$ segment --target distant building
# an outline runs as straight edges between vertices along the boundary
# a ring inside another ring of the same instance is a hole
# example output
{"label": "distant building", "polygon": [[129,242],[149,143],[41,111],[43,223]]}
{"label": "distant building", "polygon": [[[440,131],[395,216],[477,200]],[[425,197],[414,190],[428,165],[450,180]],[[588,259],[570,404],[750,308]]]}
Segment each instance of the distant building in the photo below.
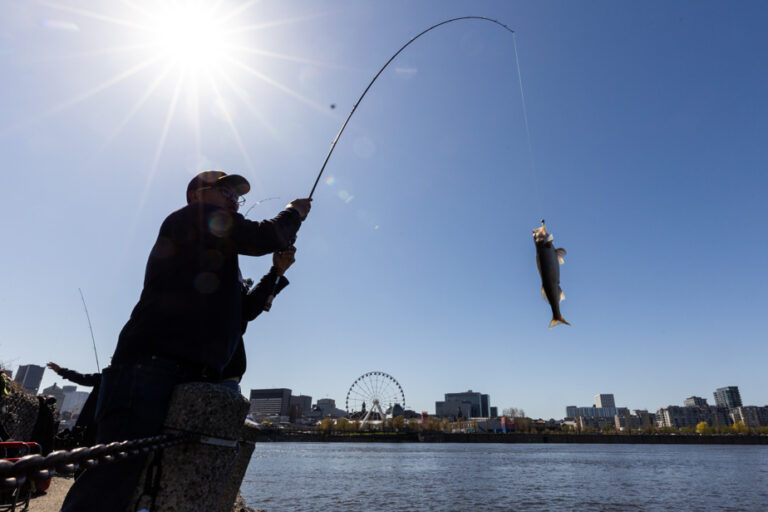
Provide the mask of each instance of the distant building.
{"label": "distant building", "polygon": [[657,410],[656,417],[657,427],[672,427],[676,428],[689,427],[694,427],[701,422],[706,422],[709,426],[720,427],[729,425],[733,422],[726,408],[713,406],[703,407],[696,407],[688,406],[684,407],[676,406],[669,406]]}
{"label": "distant building", "polygon": [[320,411],[322,417],[327,417],[338,418],[346,416],[346,411],[343,410],[336,407],[335,400],[330,398],[317,399],[318,400],[315,406],[316,410]]}
{"label": "distant building", "polygon": [[595,407],[600,408],[614,408],[616,407],[615,403],[614,394],[597,394],[594,399]]}
{"label": "distant building", "polygon": [[588,418],[610,418],[612,420],[618,413],[618,409],[615,407],[598,407],[594,406],[590,407],[586,407],[566,406],[566,417],[573,418],[579,417]]}
{"label": "distant building", "polygon": [[37,394],[43,375],[45,368],[41,366],[31,364],[29,365],[21,365],[17,370],[14,381],[20,385],[26,390],[33,394]]}
{"label": "distant building", "polygon": [[318,399],[316,406],[322,413],[324,417],[330,415],[335,407],[335,400],[330,398],[325,398],[323,399]]}
{"label": "distant building", "polygon": [[599,430],[606,426],[616,427],[616,416],[606,417],[593,417],[577,416],[575,420],[576,429],[583,430],[587,428],[591,428]]}
{"label": "distant building", "polygon": [[468,390],[467,392],[455,393],[445,393],[443,402],[436,402],[435,415],[439,417],[457,417],[460,410],[462,418],[477,417],[490,417],[490,398],[488,394],[484,394]]}
{"label": "distant building", "polygon": [[74,416],[79,415],[90,393],[83,391],[77,391],[75,386],[64,386],[62,389],[64,394],[64,398],[60,407],[60,412],[67,412]]}
{"label": "distant building", "polygon": [[312,396],[303,395],[295,396],[291,395],[290,400],[290,407],[295,407],[298,409],[296,411],[297,417],[302,417],[302,415],[307,413],[311,410],[312,400]]}
{"label": "distant building", "polygon": [[743,405],[740,395],[739,390],[737,386],[727,386],[729,387],[718,388],[714,393],[715,402],[717,407],[724,407],[728,409],[732,409]]}
{"label": "distant building", "polygon": [[684,404],[685,407],[709,407],[706,399],[701,397],[693,396],[685,399]]}
{"label": "distant building", "polygon": [[756,428],[764,426],[768,426],[768,406],[764,406],[760,407],[756,406],[740,406],[730,410],[730,415],[734,423],[743,422],[747,427]]}
{"label": "distant building", "polygon": [[498,418],[498,409],[495,405],[494,407],[490,407],[490,417],[493,418]]}
{"label": "distant building", "polygon": [[55,406],[58,411],[61,412],[61,407],[65,398],[64,390],[55,383],[53,385],[47,388],[43,389],[41,394],[53,396],[56,400]]}
{"label": "distant building", "polygon": [[469,401],[448,400],[443,401],[439,401],[435,403],[435,416],[441,418],[447,418],[451,420],[457,420],[460,418],[464,419],[472,417],[472,405]]}
{"label": "distant building", "polygon": [[252,389],[250,393],[250,413],[256,418],[263,418],[269,416],[288,416],[291,398],[291,390],[284,388],[275,388],[273,389]]}
{"label": "distant building", "polygon": [[656,413],[651,413],[647,410],[634,410],[632,414],[640,420],[638,428],[653,428],[656,424]]}
{"label": "distant building", "polygon": [[621,431],[625,431],[633,429],[637,430],[642,429],[647,429],[655,427],[656,415],[648,412],[647,410],[635,410],[631,413],[627,408],[618,408],[619,413],[615,417],[615,428]]}
{"label": "distant building", "polygon": [[[608,419],[611,425],[614,421],[614,417],[621,413],[615,404],[614,394],[597,394],[594,399],[594,405],[591,407],[566,406],[566,417],[571,418],[575,418],[579,417],[587,419],[594,418],[601,418]],[[588,426],[594,426],[592,423]]]}

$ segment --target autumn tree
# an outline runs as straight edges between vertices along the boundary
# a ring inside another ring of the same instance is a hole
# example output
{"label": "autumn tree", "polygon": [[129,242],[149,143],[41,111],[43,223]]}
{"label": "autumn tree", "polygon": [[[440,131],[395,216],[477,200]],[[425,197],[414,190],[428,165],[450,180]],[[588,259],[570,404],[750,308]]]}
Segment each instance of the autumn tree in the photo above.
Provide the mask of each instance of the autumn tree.
{"label": "autumn tree", "polygon": [[317,431],[324,434],[329,434],[333,430],[334,426],[334,420],[331,418],[324,418],[316,427]]}
{"label": "autumn tree", "polygon": [[336,430],[340,432],[346,432],[350,430],[350,423],[348,419],[343,417],[342,418],[337,419],[335,431]]}
{"label": "autumn tree", "polygon": [[743,421],[739,421],[733,425],[733,427],[736,433],[741,434],[749,434],[750,432],[750,428],[746,426],[744,422]]}

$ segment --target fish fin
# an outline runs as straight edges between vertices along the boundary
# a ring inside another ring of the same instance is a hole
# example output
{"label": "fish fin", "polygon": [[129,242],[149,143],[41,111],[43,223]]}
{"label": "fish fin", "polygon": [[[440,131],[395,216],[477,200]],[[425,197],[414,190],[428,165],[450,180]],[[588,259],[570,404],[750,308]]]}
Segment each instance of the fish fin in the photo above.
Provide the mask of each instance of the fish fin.
{"label": "fish fin", "polygon": [[547,297],[546,292],[543,286],[541,288],[541,293],[542,297],[545,302],[548,302],[548,298]]}
{"label": "fish fin", "polygon": [[567,253],[565,249],[561,248],[555,249],[555,251],[558,258],[558,260],[560,264],[564,264],[564,257]]}
{"label": "fish fin", "polygon": [[550,329],[556,325],[561,324],[565,324],[570,326],[571,324],[568,322],[561,316],[560,318],[553,318],[550,323],[549,326]]}
{"label": "fish fin", "polygon": [[561,302],[566,299],[565,295],[561,288],[557,288],[559,289],[559,301]]}

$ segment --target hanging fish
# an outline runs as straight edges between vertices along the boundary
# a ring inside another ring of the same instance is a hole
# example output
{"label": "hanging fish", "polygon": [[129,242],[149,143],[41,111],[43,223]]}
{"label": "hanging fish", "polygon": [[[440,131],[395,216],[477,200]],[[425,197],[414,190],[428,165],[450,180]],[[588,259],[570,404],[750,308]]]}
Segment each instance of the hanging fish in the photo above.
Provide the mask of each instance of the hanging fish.
{"label": "hanging fish", "polygon": [[542,218],[542,226],[532,230],[536,251],[536,263],[542,282],[541,296],[549,303],[552,310],[553,317],[550,323],[549,328],[561,323],[571,325],[561,315],[559,303],[566,298],[560,286],[560,264],[564,263],[565,249],[561,248],[555,249],[553,245],[553,235],[547,232],[545,223]]}

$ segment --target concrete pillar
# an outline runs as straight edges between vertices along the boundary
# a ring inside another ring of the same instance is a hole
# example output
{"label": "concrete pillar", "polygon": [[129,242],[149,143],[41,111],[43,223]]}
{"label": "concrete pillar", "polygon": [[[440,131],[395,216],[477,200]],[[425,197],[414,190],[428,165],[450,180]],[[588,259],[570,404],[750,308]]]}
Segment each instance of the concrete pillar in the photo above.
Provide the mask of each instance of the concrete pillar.
{"label": "concrete pillar", "polygon": [[154,480],[156,490],[154,504],[145,489],[147,471],[156,473],[158,468],[151,458],[139,483],[133,503],[140,503],[136,510],[146,509],[151,511],[174,512],[223,511],[230,512],[253,449],[253,443],[240,443],[245,419],[249,409],[249,402],[239,393],[219,385],[206,383],[188,383],[177,386],[174,391],[164,425],[166,432],[186,432],[203,436],[207,439],[202,443],[191,443],[166,448],[160,456],[159,477]]}
{"label": "concrete pillar", "polygon": [[254,426],[245,424],[242,428],[240,436],[240,448],[237,454],[235,462],[228,481],[222,494],[217,512],[231,512],[233,503],[236,499],[243,479],[254,450],[259,430]]}

